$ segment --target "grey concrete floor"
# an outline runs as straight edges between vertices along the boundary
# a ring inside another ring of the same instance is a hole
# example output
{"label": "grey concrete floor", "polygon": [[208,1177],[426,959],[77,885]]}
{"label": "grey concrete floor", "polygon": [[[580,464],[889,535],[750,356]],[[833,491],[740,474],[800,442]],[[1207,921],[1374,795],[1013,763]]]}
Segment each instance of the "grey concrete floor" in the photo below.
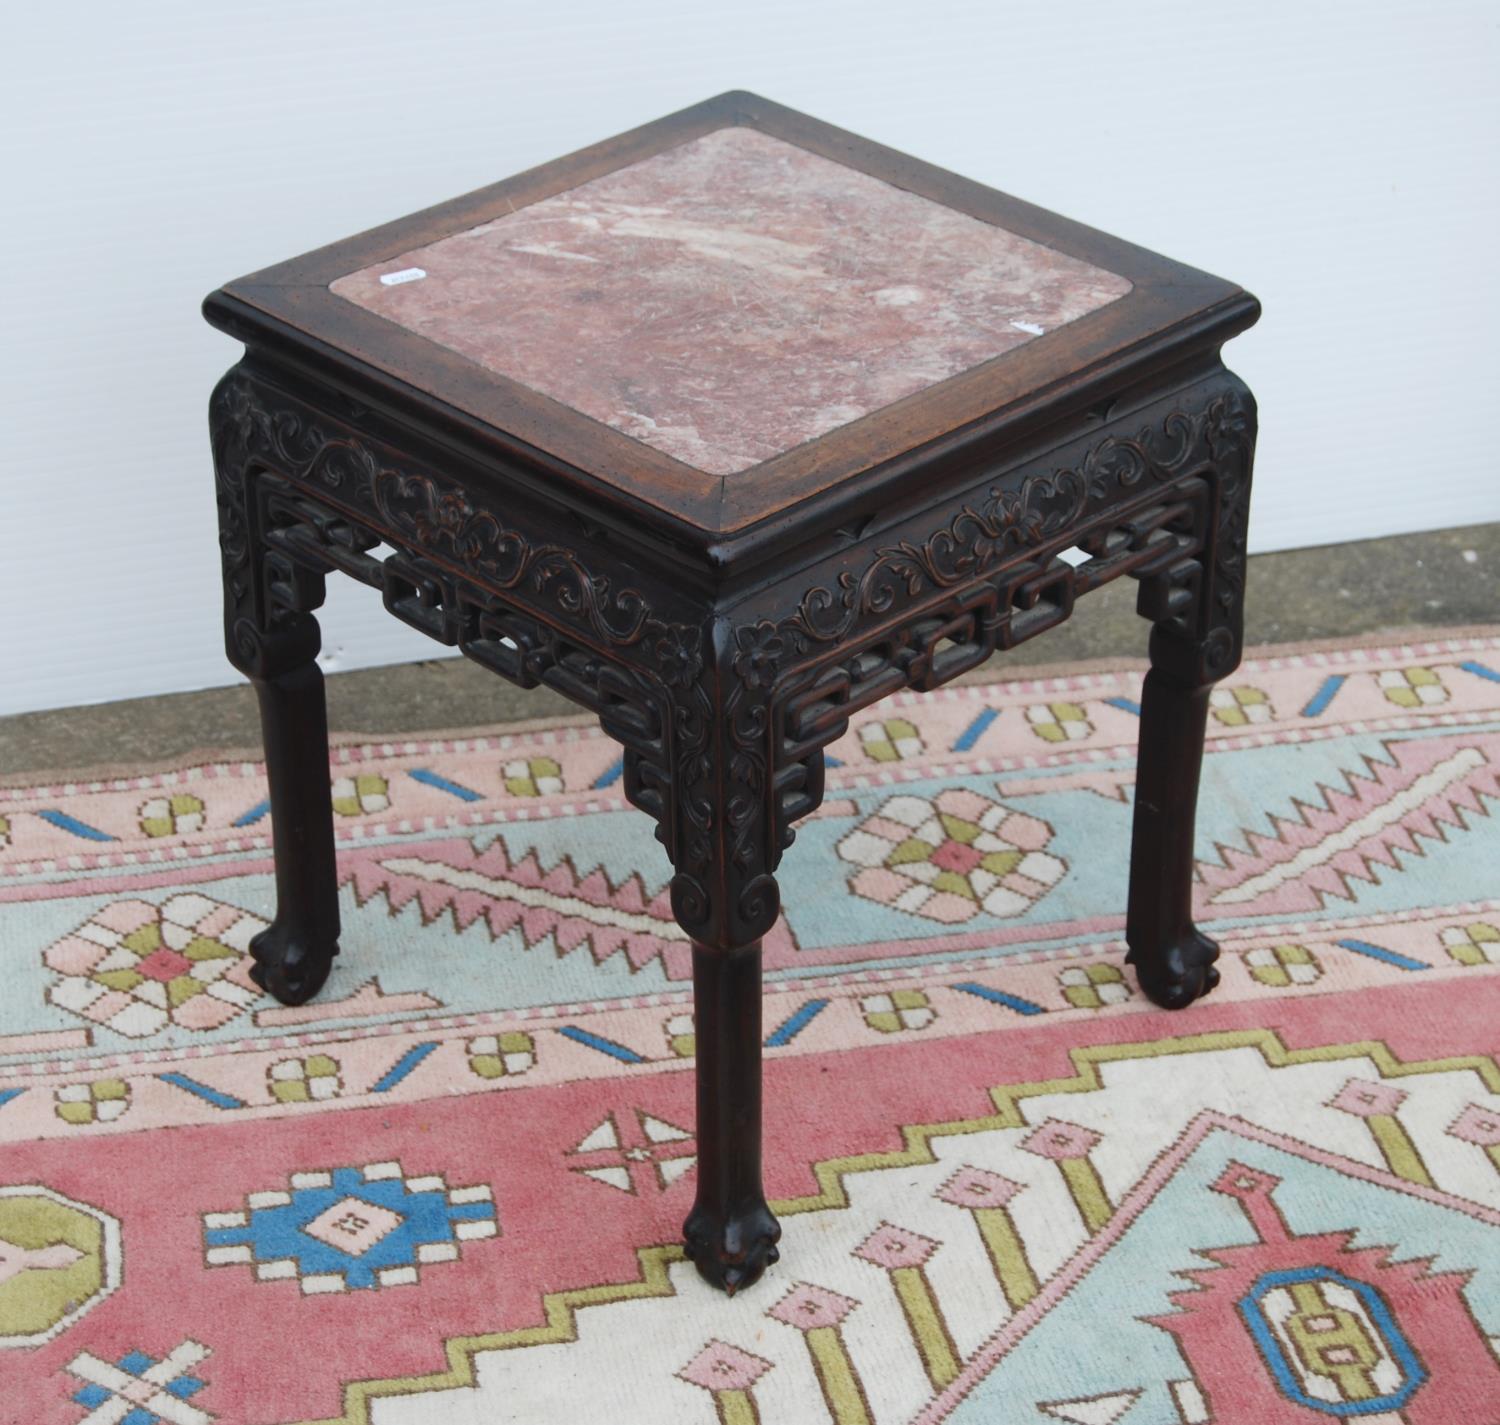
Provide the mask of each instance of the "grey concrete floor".
{"label": "grey concrete floor", "polygon": [[[1251,644],[1270,644],[1411,628],[1500,623],[1500,527],[1495,524],[1251,557],[1246,635]],[[0,718],[0,774],[164,761],[192,750],[249,750],[258,744],[259,730],[253,692],[244,685]],[[522,691],[461,657],[332,675],[327,682],[330,728],[337,733],[395,735],[560,715],[577,710],[548,689]],[[1090,596],[1067,624],[991,662],[990,670],[1087,659],[1140,656],[1145,649],[1145,628],[1134,613],[1135,584],[1125,579]]]}

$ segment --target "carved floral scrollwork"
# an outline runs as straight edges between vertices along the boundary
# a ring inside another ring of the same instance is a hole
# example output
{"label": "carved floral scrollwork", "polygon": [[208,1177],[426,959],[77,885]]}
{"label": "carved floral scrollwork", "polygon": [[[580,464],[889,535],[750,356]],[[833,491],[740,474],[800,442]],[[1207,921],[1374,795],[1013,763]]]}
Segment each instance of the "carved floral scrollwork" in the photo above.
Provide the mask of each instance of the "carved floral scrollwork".
{"label": "carved floral scrollwork", "polygon": [[1253,400],[1245,393],[1235,392],[1215,400],[1210,406],[1204,431],[1217,481],[1218,517],[1212,545],[1211,591],[1207,618],[1210,626],[1204,640],[1203,673],[1206,678],[1219,678],[1232,671],[1239,661],[1242,644],[1251,470],[1255,432]]}
{"label": "carved floral scrollwork", "polygon": [[332,432],[285,401],[278,401],[246,377],[231,375],[216,389],[211,417],[217,432],[241,452],[235,466],[258,460],[300,485],[324,489],[372,517],[382,529],[428,555],[449,560],[495,591],[536,596],[543,616],[561,615],[617,650],[664,637],[680,653],[673,666],[681,677],[689,667],[680,654],[699,631],[659,619],[639,590],[614,588],[609,577],[589,571],[574,551],[554,543],[536,542],[520,531],[506,526],[492,511],[476,508],[463,488],[418,470],[398,467],[357,434]]}
{"label": "carved floral scrollwork", "polygon": [[1130,436],[1110,434],[1089,449],[1071,466],[1026,475],[1017,487],[994,486],[981,506],[966,505],[945,524],[918,540],[912,537],[879,549],[861,572],[841,574],[834,588],[818,584],[804,593],[794,613],[779,626],[792,653],[845,639],[863,617],[885,615],[901,601],[917,598],[925,589],[945,591],[984,577],[1014,556],[1059,538],[1093,513],[1149,482],[1162,483],[1179,478],[1197,454],[1203,454],[1212,419],[1216,441],[1231,440],[1229,408],[1239,408],[1235,397],[1226,396],[1200,407],[1174,410]]}
{"label": "carved floral scrollwork", "polygon": [[836,642],[847,636],[863,615],[881,615],[926,589],[950,589],[980,575],[1003,559],[1006,554],[1043,543],[1069,528],[1084,514],[1093,498],[1091,476],[1082,470],[1064,470],[1028,476],[1017,490],[993,489],[982,507],[966,506],[947,524],[918,541],[911,538],[881,549],[862,572],[841,574],[835,589],[816,585],[804,594],[793,617],[783,624],[796,652],[811,644]]}
{"label": "carved floral scrollwork", "polygon": [[572,551],[554,544],[534,544],[517,531],[506,528],[492,512],[476,509],[461,489],[443,486],[426,474],[378,468],[369,486],[376,510],[389,528],[407,533],[422,550],[447,557],[499,590],[513,591],[523,586],[550,599],[561,611],[587,624],[597,636],[617,646],[634,644],[649,633],[672,634],[667,625],[654,618],[645,597],[633,589],[612,590],[609,578],[591,573]]}
{"label": "carved floral scrollwork", "polygon": [[777,625],[767,619],[735,629],[735,649],[732,666],[740,682],[750,688],[769,689],[774,686],[783,663],[793,645],[789,636]]}
{"label": "carved floral scrollwork", "polygon": [[[750,680],[716,677],[707,669],[703,680],[676,706],[678,798],[672,891],[674,914],[697,940],[728,949],[760,937],[774,924],[781,901],[773,872],[780,851],[769,857],[766,842],[773,757],[771,685]],[[745,654],[729,653],[730,664]]]}

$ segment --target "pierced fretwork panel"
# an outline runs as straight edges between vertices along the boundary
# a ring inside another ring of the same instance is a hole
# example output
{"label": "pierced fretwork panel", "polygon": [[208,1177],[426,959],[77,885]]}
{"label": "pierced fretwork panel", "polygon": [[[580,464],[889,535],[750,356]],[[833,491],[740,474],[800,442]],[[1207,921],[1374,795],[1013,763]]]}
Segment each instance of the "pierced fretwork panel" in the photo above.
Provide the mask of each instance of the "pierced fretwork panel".
{"label": "pierced fretwork panel", "polygon": [[544,684],[597,714],[606,733],[653,766],[667,767],[665,697],[637,672],[616,663],[499,596],[416,553],[398,547],[384,557],[375,552],[388,542],[383,535],[309,498],[275,475],[260,477],[269,597],[279,606],[306,613],[322,604],[324,576],[336,570],[380,591],[386,608],[411,626],[526,689]]}
{"label": "pierced fretwork panel", "polygon": [[[1202,547],[1208,488],[1200,481],[1189,481],[1173,490],[1172,498],[1103,522],[987,573],[967,587],[949,591],[915,613],[907,608],[899,622],[807,671],[780,707],[781,758],[796,763],[845,733],[850,715],[905,686],[928,691],[984,663],[995,651],[1011,649],[1069,618],[1078,598],[1127,573],[1143,580],[1143,611],[1158,619],[1187,609],[1194,599],[1196,555]],[[1074,546],[1088,557],[1073,566],[1057,556]]]}

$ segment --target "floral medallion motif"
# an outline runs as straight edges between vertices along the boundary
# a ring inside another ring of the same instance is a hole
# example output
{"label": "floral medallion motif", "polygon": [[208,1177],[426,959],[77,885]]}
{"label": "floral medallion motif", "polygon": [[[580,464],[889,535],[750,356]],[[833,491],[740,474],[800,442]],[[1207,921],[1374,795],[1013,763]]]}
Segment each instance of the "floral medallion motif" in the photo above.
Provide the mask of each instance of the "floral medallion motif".
{"label": "floral medallion motif", "polygon": [[1322,976],[1323,970],[1318,958],[1303,944],[1289,943],[1272,946],[1260,947],[1246,952],[1244,958],[1252,978],[1256,983],[1277,989],[1314,983]]}
{"label": "floral medallion motif", "polygon": [[1270,723],[1274,716],[1274,710],[1263,690],[1251,686],[1221,687],[1213,688],[1210,695],[1210,710],[1216,721],[1225,726],[1238,727]]}
{"label": "floral medallion motif", "polygon": [[516,1030],[481,1036],[469,1040],[466,1045],[469,1067],[479,1078],[490,1079],[524,1074],[536,1066],[536,1049],[534,1037],[527,1032]]}
{"label": "floral medallion motif", "polygon": [[289,1058],[270,1065],[267,1071],[267,1084],[270,1095],[276,1102],[287,1104],[326,1101],[337,1097],[344,1091],[339,1062],[326,1054],[314,1054],[303,1058]]}
{"label": "floral medallion motif", "polygon": [[261,994],[249,977],[249,943],[267,923],[236,906],[194,893],[174,895],[159,905],[142,900],[117,901],[100,909],[74,933],[48,947],[43,961],[61,977],[46,991],[49,1003],[131,1038],[145,1038],[170,1026],[193,1030],[215,1029],[237,1016]]}
{"label": "floral medallion motif", "polygon": [[550,757],[536,757],[505,762],[502,770],[506,791],[515,796],[543,796],[556,794],[564,790],[562,770],[558,762]]}
{"label": "floral medallion motif", "polygon": [[139,821],[142,832],[149,837],[156,838],[193,833],[203,828],[205,821],[205,806],[201,798],[191,793],[179,793],[169,796],[160,796],[148,799],[139,807]]}
{"label": "floral medallion motif", "polygon": [[350,817],[377,813],[388,809],[390,802],[388,778],[375,774],[360,774],[353,776],[342,776],[334,779],[331,789],[333,810],[339,815]]}
{"label": "floral medallion motif", "polygon": [[1064,701],[1035,705],[1026,709],[1027,722],[1035,735],[1045,741],[1052,743],[1083,740],[1093,734],[1094,727],[1081,704]]}
{"label": "floral medallion motif", "polygon": [[925,1028],[936,1019],[936,1014],[926,993],[918,989],[905,989],[861,997],[860,1006],[866,1022],[871,1028],[883,1033],[895,1033],[905,1030]]}
{"label": "floral medallion motif", "polygon": [[858,736],[865,755],[875,762],[893,762],[919,755],[926,749],[918,727],[908,719],[900,718],[868,721],[858,727]]}
{"label": "floral medallion motif", "polygon": [[1437,672],[1431,667],[1415,666],[1406,668],[1382,670],[1376,679],[1387,700],[1397,706],[1409,710],[1446,703],[1450,695]]}
{"label": "floral medallion motif", "polygon": [[1097,1009],[1124,1002],[1130,998],[1131,990],[1119,966],[1108,962],[1099,961],[1082,966],[1072,966],[1061,971],[1058,977],[1065,999],[1074,1008]]}
{"label": "floral medallion motif", "polygon": [[1460,964],[1471,967],[1500,962],[1500,927],[1486,922],[1476,922],[1466,926],[1458,925],[1447,927],[1441,933],[1441,940],[1449,956]]}
{"label": "floral medallion motif", "polygon": [[1044,851],[1053,834],[1048,824],[967,789],[949,788],[932,799],[904,794],[890,799],[838,843],[839,857],[860,868],[849,883],[855,894],[885,906],[945,924],[963,923],[982,913],[998,917],[1014,917],[1025,912],[1058,883],[1067,868],[1063,860]]}
{"label": "floral medallion motif", "polygon": [[129,1110],[132,1095],[129,1079],[113,1077],[91,1081],[61,1085],[54,1090],[54,1112],[63,1122],[79,1127],[117,1120]]}

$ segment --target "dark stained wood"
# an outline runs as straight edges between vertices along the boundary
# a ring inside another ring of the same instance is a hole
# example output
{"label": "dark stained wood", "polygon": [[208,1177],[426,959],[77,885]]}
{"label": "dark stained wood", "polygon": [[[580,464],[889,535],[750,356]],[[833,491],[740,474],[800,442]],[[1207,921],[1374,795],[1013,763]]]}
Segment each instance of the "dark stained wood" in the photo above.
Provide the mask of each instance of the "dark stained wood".
{"label": "dark stained wood", "polygon": [[274,843],[278,849],[275,865],[277,905],[287,909],[255,940],[251,977],[284,1004],[302,1004],[316,995],[325,983],[337,952],[340,930],[331,794],[326,772],[328,735],[323,676],[315,662],[310,659],[268,677],[250,675],[257,693],[264,735]]}
{"label": "dark stained wood", "polygon": [[762,1190],[762,1104],[761,1061],[762,1034],[761,947],[758,941],[726,954],[696,945],[693,951],[698,1134],[697,1155],[698,1192],[695,1207],[683,1227],[686,1251],[705,1278],[731,1295],[741,1286],[754,1283],[779,1256],[780,1225],[766,1204]]}
{"label": "dark stained wood", "polygon": [[[1129,574],[1153,629],[1144,707],[1126,940],[1144,991],[1176,1009],[1213,987],[1215,949],[1191,920],[1193,816],[1209,688],[1239,663],[1255,410],[1249,391],[1221,365],[1218,346],[1259,312],[1241,290],[748,95],[727,95],[502,184],[230,285],[205,304],[210,319],[248,344],[211,399],[228,654],[261,693],[277,864],[277,916],[253,947],[260,983],[289,1003],[316,993],[339,943],[317,622],[326,576],[339,571],[379,591],[389,612],[521,686],[549,685],[592,711],[625,751],[625,796],[650,817],[673,865],[673,913],[694,942],[700,1164],[686,1246],[703,1276],[726,1290],[749,1286],[775,1257],[776,1225],[760,1186],[760,941],[779,915],[778,862],[823,794],[823,752],[857,713],[897,689],[932,689],[1069,617],[1078,598]],[[721,483],[535,395],[512,391],[479,368],[327,294],[326,280],[728,122],[751,124],[1132,278],[1131,295],[1008,354]]]}

